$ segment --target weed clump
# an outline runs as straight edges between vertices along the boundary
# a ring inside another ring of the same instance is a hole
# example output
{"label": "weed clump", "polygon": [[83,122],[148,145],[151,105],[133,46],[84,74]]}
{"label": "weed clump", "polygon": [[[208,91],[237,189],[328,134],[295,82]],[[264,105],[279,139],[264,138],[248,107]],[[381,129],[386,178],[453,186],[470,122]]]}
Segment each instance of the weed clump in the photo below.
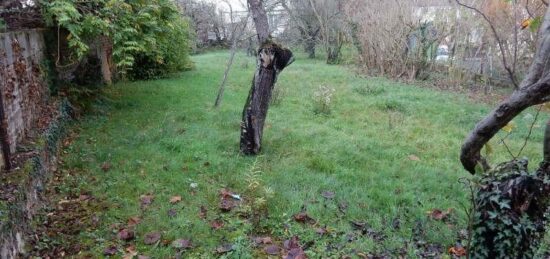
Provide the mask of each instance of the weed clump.
{"label": "weed clump", "polygon": [[407,111],[407,107],[401,102],[397,100],[391,99],[386,99],[379,102],[375,105],[379,110],[393,112],[399,112],[404,113]]}
{"label": "weed clump", "polygon": [[313,111],[315,114],[319,114],[328,115],[331,113],[331,106],[333,99],[335,91],[335,89],[325,85],[321,85],[314,93],[313,98]]}
{"label": "weed clump", "polygon": [[363,96],[377,96],[385,93],[386,91],[386,89],[382,87],[378,86],[368,85],[360,85],[362,86],[357,86],[353,88],[352,87],[353,92],[357,93]]}

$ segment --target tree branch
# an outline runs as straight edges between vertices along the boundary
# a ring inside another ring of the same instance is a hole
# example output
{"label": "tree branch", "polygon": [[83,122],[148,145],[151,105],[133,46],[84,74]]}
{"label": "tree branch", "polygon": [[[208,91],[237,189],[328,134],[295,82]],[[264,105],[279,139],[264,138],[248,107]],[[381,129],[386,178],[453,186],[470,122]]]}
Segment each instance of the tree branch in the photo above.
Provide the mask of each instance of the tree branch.
{"label": "tree branch", "polygon": [[478,163],[483,161],[480,152],[484,145],[502,128],[523,111],[530,106],[540,104],[545,102],[545,97],[550,96],[550,75],[543,80],[529,87],[517,90],[506,100],[502,103],[478,124],[466,140],[462,147],[460,159],[465,169],[475,175],[475,168]]}
{"label": "tree branch", "polygon": [[484,13],[480,10],[472,6],[470,6],[460,2],[459,0],[455,0],[457,4],[461,6],[471,10],[477,13],[483,17],[483,18],[488,24],[496,40],[502,56],[502,59],[503,65],[508,74],[509,77],[516,89],[517,88],[519,87],[515,74],[512,68],[509,67],[508,62],[506,56],[506,52],[503,45],[502,41],[500,38],[499,34],[497,32],[495,27],[492,22],[485,13]]}
{"label": "tree branch", "polygon": [[548,8],[542,25],[539,32],[539,44],[532,64],[527,75],[522,82],[520,87],[514,91],[510,97],[502,103],[486,117],[478,123],[466,140],[462,147],[461,152],[460,159],[465,169],[474,175],[476,165],[484,160],[481,156],[480,152],[483,147],[496,133],[516,116],[528,107],[546,102],[550,99],[550,8]]}

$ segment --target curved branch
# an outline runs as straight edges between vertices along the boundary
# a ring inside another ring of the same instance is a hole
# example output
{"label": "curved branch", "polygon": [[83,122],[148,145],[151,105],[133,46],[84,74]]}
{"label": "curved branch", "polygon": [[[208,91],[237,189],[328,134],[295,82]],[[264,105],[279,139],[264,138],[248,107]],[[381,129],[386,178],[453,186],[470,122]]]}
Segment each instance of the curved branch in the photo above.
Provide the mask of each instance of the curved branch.
{"label": "curved branch", "polygon": [[503,102],[485,118],[477,124],[475,128],[467,138],[462,147],[460,159],[465,169],[475,175],[475,168],[478,163],[483,161],[480,152],[484,145],[502,128],[506,125],[519,114],[526,109],[531,106],[544,103],[550,95],[550,76],[541,82],[535,84],[527,88],[520,89],[514,92],[508,99]]}
{"label": "curved branch", "polygon": [[539,44],[532,64],[527,75],[522,82],[519,89],[516,89],[508,99],[503,102],[485,118],[479,122],[467,138],[462,146],[460,158],[461,162],[466,170],[474,175],[476,164],[485,162],[481,156],[480,152],[483,147],[496,133],[516,116],[528,107],[549,101],[550,97],[550,8],[548,8],[542,25],[539,32]]}

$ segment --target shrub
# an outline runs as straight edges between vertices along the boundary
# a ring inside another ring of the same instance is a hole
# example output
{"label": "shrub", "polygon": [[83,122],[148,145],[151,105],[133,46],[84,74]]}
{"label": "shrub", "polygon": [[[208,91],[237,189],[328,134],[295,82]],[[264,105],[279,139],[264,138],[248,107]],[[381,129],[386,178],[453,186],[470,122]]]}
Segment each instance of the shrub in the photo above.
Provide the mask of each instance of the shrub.
{"label": "shrub", "polygon": [[73,57],[73,62],[83,59],[90,51],[90,45],[97,42],[101,38],[108,38],[113,43],[113,61],[118,71],[122,76],[137,79],[162,77],[175,72],[191,68],[191,63],[189,59],[191,30],[187,21],[182,17],[173,1],[167,0],[156,0],[148,1],[130,0],[126,1],[118,0],[109,1],[99,0],[86,1],[55,0],[41,2],[44,10],[44,16],[49,26],[62,28],[68,32],[67,43],[72,53],[65,55]]}

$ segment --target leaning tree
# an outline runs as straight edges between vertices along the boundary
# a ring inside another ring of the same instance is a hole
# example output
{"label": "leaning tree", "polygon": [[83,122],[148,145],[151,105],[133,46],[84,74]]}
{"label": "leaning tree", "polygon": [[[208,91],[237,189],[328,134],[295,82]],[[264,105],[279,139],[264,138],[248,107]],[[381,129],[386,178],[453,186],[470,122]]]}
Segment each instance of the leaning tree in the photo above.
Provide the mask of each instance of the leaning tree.
{"label": "leaning tree", "polygon": [[474,129],[466,139],[461,149],[460,160],[465,169],[473,174],[480,171],[484,172],[478,180],[474,188],[474,210],[471,216],[471,233],[473,237],[470,249],[470,257],[475,258],[532,258],[545,233],[545,215],[550,204],[550,120],[547,125],[544,139],[543,160],[536,172],[532,173],[527,173],[527,161],[515,159],[500,165],[492,169],[481,154],[481,150],[484,146],[495,134],[515,117],[529,107],[550,101],[550,8],[548,8],[540,29],[537,50],[532,64],[527,74],[517,89],[495,109],[476,125]]}
{"label": "leaning tree", "polygon": [[257,57],[257,68],[252,82],[252,86],[242,114],[241,131],[240,148],[242,153],[249,155],[255,155],[259,153],[261,149],[261,141],[263,133],[263,129],[268,110],[273,88],[280,72],[286,67],[292,63],[294,59],[291,51],[273,42],[270,36],[269,29],[268,18],[265,10],[263,0],[248,0],[248,6],[253,18],[257,33],[258,41],[260,45]]}

